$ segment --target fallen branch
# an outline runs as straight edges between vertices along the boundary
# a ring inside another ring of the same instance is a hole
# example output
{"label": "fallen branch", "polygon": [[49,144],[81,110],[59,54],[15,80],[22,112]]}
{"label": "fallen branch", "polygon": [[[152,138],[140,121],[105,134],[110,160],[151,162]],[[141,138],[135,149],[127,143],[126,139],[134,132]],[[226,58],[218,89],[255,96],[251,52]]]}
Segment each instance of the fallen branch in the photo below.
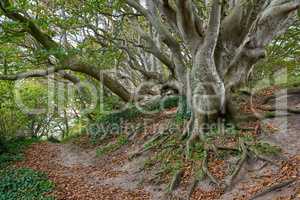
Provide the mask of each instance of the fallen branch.
{"label": "fallen branch", "polygon": [[293,178],[293,179],[288,180],[281,183],[276,184],[256,194],[248,200],[253,200],[259,197],[261,197],[275,190],[277,190],[287,186],[293,183],[297,180],[297,178]]}

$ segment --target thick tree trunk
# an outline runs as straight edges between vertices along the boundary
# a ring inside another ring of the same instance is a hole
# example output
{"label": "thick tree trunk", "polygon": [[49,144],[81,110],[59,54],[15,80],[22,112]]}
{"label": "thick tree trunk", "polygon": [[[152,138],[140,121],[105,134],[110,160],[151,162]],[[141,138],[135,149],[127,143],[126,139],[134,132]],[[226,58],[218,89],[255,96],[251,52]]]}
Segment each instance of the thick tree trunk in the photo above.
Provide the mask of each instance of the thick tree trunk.
{"label": "thick tree trunk", "polygon": [[207,34],[202,45],[198,48],[193,58],[193,67],[192,72],[189,79],[190,83],[188,84],[190,88],[189,99],[193,114],[193,129],[192,133],[193,137],[198,134],[202,134],[207,130],[202,126],[207,124],[205,123],[214,123],[221,114],[223,112],[225,100],[225,86],[223,81],[217,70],[216,63],[215,64],[214,54],[218,40],[219,34],[221,14],[221,6],[218,0],[214,0],[211,8]]}

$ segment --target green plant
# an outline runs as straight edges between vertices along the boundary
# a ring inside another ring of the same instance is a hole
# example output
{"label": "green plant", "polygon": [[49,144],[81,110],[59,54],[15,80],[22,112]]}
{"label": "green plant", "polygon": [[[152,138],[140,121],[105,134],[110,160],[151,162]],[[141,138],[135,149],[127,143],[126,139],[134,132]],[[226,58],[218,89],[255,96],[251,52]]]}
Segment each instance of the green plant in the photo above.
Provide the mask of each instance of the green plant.
{"label": "green plant", "polygon": [[252,146],[252,149],[256,152],[261,155],[271,156],[275,156],[280,154],[281,152],[281,148],[270,144],[266,142],[260,142]]}
{"label": "green plant", "polygon": [[4,140],[2,141],[2,145],[5,146],[5,151],[0,154],[0,168],[3,168],[10,164],[12,162],[22,160],[23,156],[23,154],[22,154],[25,148],[26,148],[30,145],[36,142],[38,142],[38,140],[37,138],[33,138],[31,139],[18,139]]}
{"label": "green plant", "polygon": [[47,195],[54,188],[54,184],[50,181],[48,179],[46,175],[42,173],[34,171],[30,169],[21,168],[23,169],[13,169],[0,171],[0,199],[3,200],[51,200],[55,198]]}
{"label": "green plant", "polygon": [[[105,115],[101,114],[98,115],[96,119],[96,125],[91,127],[90,130],[92,134],[93,138],[93,142],[104,135],[106,130],[110,130],[114,127],[113,126],[118,124],[120,126],[122,122],[127,121],[132,121],[136,119],[145,115],[141,110],[134,105],[130,105],[125,109],[117,112],[113,112]],[[142,107],[146,111],[156,112],[160,112],[161,110],[175,107],[178,105],[179,97],[177,96],[173,96],[162,99],[156,100]],[[100,129],[98,128],[101,127]]]}
{"label": "green plant", "polygon": [[97,148],[96,155],[99,157],[104,156],[106,154],[113,152],[117,150],[124,145],[126,145],[128,142],[127,136],[125,135],[120,135],[117,139],[117,141],[113,143],[110,143],[98,149]]}

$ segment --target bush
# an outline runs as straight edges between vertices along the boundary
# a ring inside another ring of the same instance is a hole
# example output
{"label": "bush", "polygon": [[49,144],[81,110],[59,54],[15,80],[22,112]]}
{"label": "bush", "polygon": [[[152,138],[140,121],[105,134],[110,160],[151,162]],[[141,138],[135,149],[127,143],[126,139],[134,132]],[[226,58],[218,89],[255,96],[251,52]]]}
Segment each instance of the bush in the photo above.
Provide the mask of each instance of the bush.
{"label": "bush", "polygon": [[7,149],[5,142],[5,139],[2,137],[0,137],[0,155],[8,150]]}
{"label": "bush", "polygon": [[[125,109],[118,112],[114,112],[106,115],[99,115],[96,120],[96,123],[92,126],[89,127],[89,130],[93,138],[91,139],[96,140],[98,139],[96,138],[100,138],[105,135],[108,129],[110,130],[114,129],[114,125],[118,125],[118,129],[123,121],[129,122],[144,116],[147,115],[136,107],[137,106],[131,105]],[[180,98],[177,96],[170,96],[163,99],[156,100],[143,106],[144,110],[149,112],[159,112],[165,109],[169,109],[178,106],[178,103]]]}
{"label": "bush", "polygon": [[4,139],[0,140],[0,147],[3,146],[4,150],[3,148],[2,153],[0,153],[0,168],[6,167],[9,164],[14,161],[17,161],[22,160],[23,156],[23,154],[22,154],[25,148],[37,141],[39,140],[34,138],[32,139],[14,139],[5,141]]}
{"label": "bush", "polygon": [[13,169],[9,170],[0,171],[0,200],[51,200],[55,198],[46,195],[51,192],[54,187],[54,183],[50,182],[45,174],[38,172],[36,172],[30,169]]}

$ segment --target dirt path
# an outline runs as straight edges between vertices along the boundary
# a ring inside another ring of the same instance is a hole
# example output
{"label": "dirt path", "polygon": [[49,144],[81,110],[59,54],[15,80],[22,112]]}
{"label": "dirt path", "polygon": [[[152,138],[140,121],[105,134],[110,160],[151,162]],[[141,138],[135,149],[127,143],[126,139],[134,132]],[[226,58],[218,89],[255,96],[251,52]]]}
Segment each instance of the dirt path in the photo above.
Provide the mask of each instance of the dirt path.
{"label": "dirt path", "polygon": [[95,200],[93,199],[102,200],[115,200],[122,199],[135,200],[150,199],[150,194],[137,188],[127,189],[118,187],[118,184],[107,184],[107,180],[120,175],[125,172],[114,170],[113,165],[122,165],[123,163],[119,156],[117,161],[114,157],[104,159],[106,161],[102,162],[98,159],[96,159],[95,150],[85,151],[71,144],[54,144],[43,142],[45,143],[34,144],[26,153],[26,160],[21,162],[17,163],[17,167],[27,167],[47,173],[50,179],[55,183],[56,187],[54,194],[58,199],[86,200]]}
{"label": "dirt path", "polygon": [[[161,185],[155,186],[146,184],[144,180],[149,174],[140,170],[143,162],[143,157],[129,162],[128,156],[134,151],[134,146],[126,146],[113,153],[100,158],[96,157],[96,148],[82,148],[75,144],[55,144],[44,142],[33,145],[26,153],[26,159],[16,164],[17,167],[27,167],[47,173],[56,186],[54,193],[57,199],[66,200],[141,200],[145,199],[158,200],[164,200],[163,196],[166,185]],[[267,121],[279,130],[264,138],[266,140],[280,146],[283,151],[283,158],[277,161],[282,165],[279,168],[269,165],[259,170],[263,163],[255,161],[248,163],[241,173],[234,188],[224,195],[220,196],[210,184],[207,180],[200,183],[195,192],[192,199],[203,200],[213,200],[217,199],[226,200],[247,200],[255,193],[276,183],[281,182],[290,178],[298,178],[298,181],[285,188],[270,193],[256,200],[271,200],[282,199],[280,200],[300,199],[300,181],[299,177],[300,167],[300,115],[293,115],[286,118],[277,118]],[[180,187],[175,193],[179,199],[183,199],[186,194],[186,187]]]}
{"label": "dirt path", "polygon": [[[142,184],[145,174],[138,169],[143,160],[136,160],[129,162],[127,149],[121,149],[110,155],[99,158],[96,157],[96,149],[83,149],[73,144],[55,144],[45,142],[34,144],[26,153],[26,158],[24,161],[17,163],[17,167],[27,167],[47,173],[56,186],[54,194],[58,199],[75,200],[97,199],[98,200],[125,200],[140,200],[144,199],[159,200],[163,199],[163,192],[166,185],[154,186]],[[262,170],[250,172],[245,169],[242,173],[241,178],[233,190],[218,199],[238,200],[247,199],[256,192],[272,183],[287,179],[289,177],[294,177],[298,176],[300,157],[289,153],[298,152],[299,148],[295,149],[287,146],[285,155],[290,158],[289,163],[283,164],[279,170],[269,165]],[[297,199],[300,186],[299,182],[296,183],[279,191],[271,193],[260,199],[289,199],[293,196]],[[193,199],[217,199],[213,189],[208,182],[201,183],[193,196]],[[295,132],[291,131],[286,133],[277,133],[272,141],[279,141],[275,139],[280,138],[282,134],[286,137],[292,137]],[[184,188],[180,188],[177,192],[178,196],[183,196],[184,192]],[[256,164],[251,166],[253,169],[258,168],[263,164],[255,162]],[[299,140],[290,141],[293,148],[293,143],[299,142]],[[283,144],[284,140],[279,140],[280,144]],[[292,134],[291,136],[286,134]]]}

